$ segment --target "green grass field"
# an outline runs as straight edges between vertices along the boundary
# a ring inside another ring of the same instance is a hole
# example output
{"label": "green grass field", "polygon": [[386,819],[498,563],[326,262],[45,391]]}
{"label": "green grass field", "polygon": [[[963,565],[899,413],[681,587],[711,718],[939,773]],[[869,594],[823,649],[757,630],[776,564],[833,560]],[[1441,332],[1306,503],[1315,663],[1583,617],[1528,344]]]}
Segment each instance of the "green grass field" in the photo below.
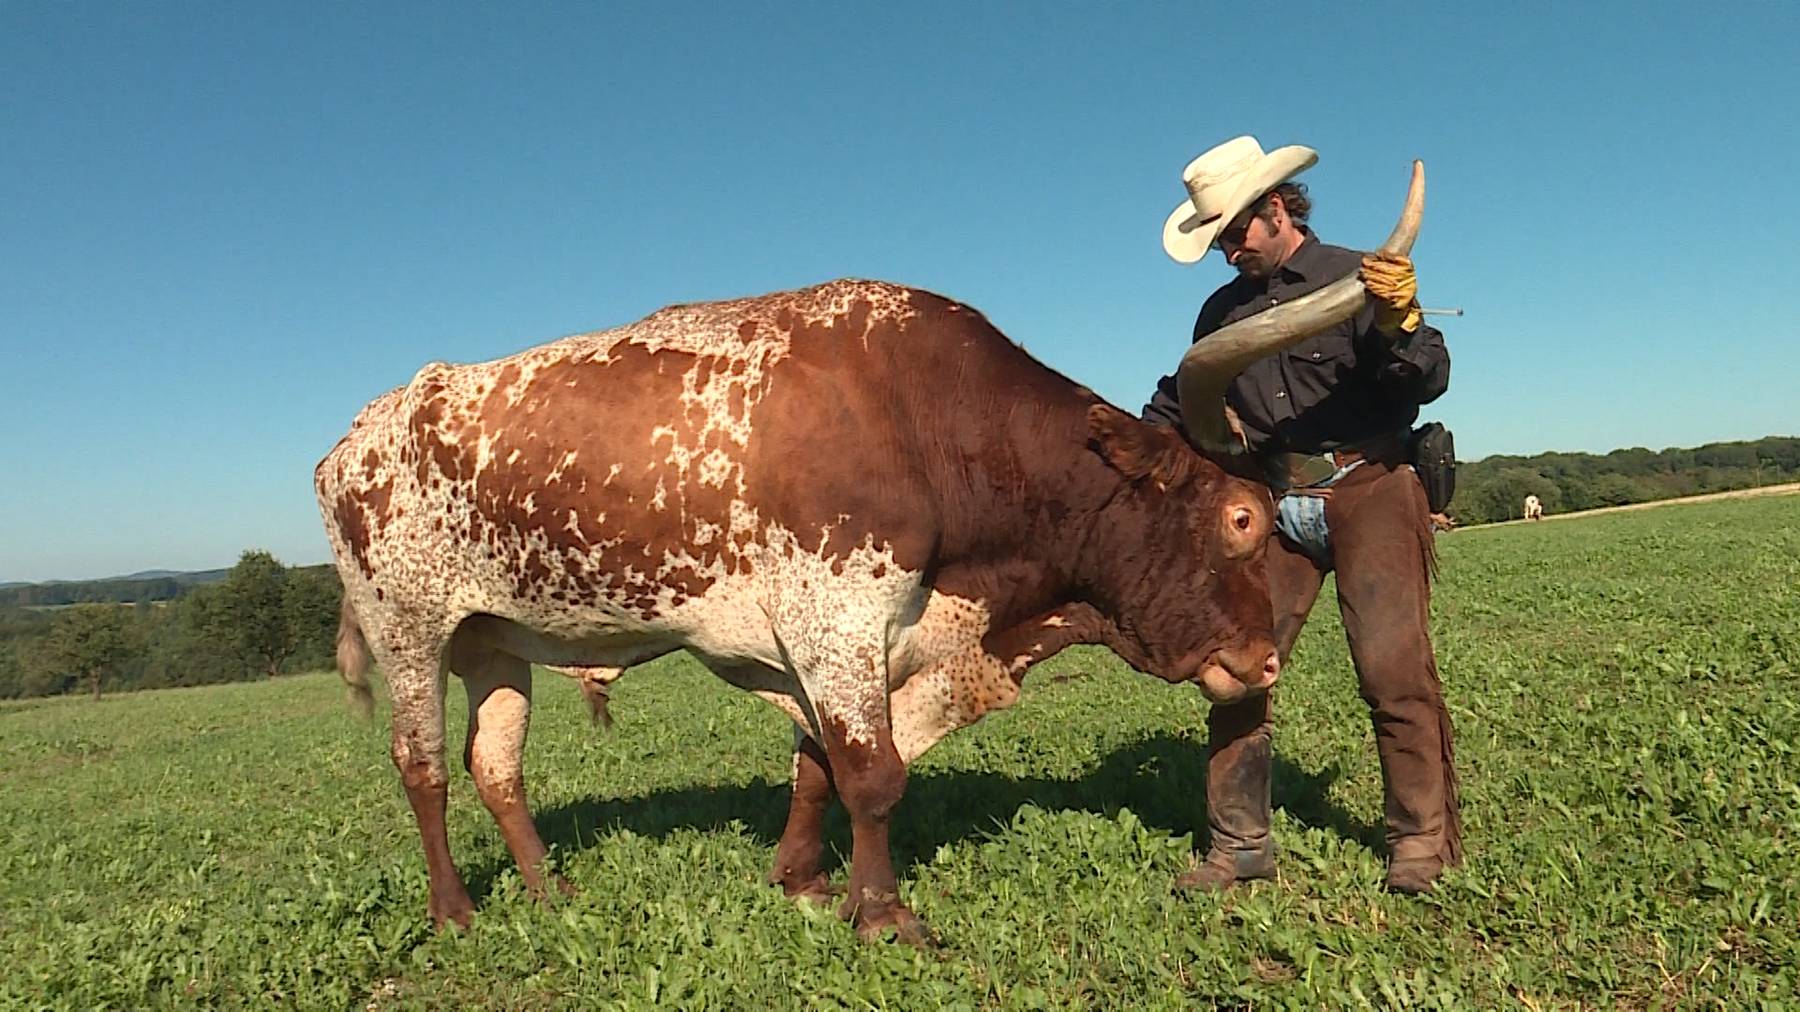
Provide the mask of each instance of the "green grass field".
{"label": "green grass field", "polygon": [[[459,767],[452,789],[451,841],[481,911],[467,934],[429,931],[419,839],[386,752],[385,719],[355,721],[334,675],[0,707],[0,1008],[311,1007],[1031,1008],[1154,1007],[1787,1007],[1800,991],[1800,499],[1780,496],[1447,535],[1435,633],[1456,729],[1470,862],[1426,900],[1381,893],[1380,774],[1331,597],[1323,598],[1278,691],[1276,798],[1281,878],[1218,898],[1174,899],[1167,890],[1203,830],[1204,702],[1198,692],[1136,675],[1103,650],[1074,649],[1033,671],[1021,705],[951,738],[917,764],[893,834],[904,896],[940,936],[936,950],[862,943],[828,911],[792,905],[762,883],[785,812],[790,735],[784,717],[677,658],[634,671],[615,692],[616,730],[591,729],[573,684],[540,673],[528,776],[539,824],[578,896],[544,909],[526,898],[497,832]],[[839,816],[827,832],[847,863],[848,827]],[[453,689],[451,733],[460,742],[465,706]]]}

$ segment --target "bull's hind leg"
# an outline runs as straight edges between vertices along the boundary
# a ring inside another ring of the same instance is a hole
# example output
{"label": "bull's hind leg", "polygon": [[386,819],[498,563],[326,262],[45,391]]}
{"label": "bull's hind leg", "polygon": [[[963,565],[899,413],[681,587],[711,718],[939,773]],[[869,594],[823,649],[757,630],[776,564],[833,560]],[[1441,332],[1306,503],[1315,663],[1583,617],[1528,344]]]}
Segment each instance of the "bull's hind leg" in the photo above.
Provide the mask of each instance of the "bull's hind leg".
{"label": "bull's hind leg", "polygon": [[573,891],[559,875],[545,873],[543,866],[548,853],[530,817],[523,775],[523,756],[529,725],[531,690],[530,663],[515,656],[459,638],[452,644],[451,667],[463,680],[468,697],[469,719],[463,759],[483,802],[494,819],[531,895],[543,899],[548,884],[565,893]]}
{"label": "bull's hind leg", "polygon": [[445,673],[440,642],[397,649],[387,643],[370,643],[387,677],[392,703],[392,758],[399,772],[417,823],[426,859],[429,886],[428,915],[438,928],[451,921],[466,928],[475,909],[449,851],[445,819],[448,788],[448,775],[444,745],[444,687]]}
{"label": "bull's hind leg", "polygon": [[822,870],[824,817],[836,792],[824,748],[814,739],[796,728],[790,811],[769,876],[769,883],[781,886],[788,897],[822,902],[831,898],[834,892],[829,879]]}

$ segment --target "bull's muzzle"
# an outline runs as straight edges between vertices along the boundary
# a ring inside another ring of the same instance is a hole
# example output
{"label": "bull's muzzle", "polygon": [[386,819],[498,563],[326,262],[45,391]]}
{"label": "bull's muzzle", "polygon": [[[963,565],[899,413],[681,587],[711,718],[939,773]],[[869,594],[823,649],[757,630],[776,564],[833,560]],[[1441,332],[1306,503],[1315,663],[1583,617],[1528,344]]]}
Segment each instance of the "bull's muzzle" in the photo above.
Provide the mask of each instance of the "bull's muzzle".
{"label": "bull's muzzle", "polygon": [[1274,646],[1266,641],[1254,641],[1236,647],[1221,649],[1203,659],[1190,679],[1197,684],[1208,700],[1216,704],[1234,702],[1268,690],[1279,680],[1280,660]]}

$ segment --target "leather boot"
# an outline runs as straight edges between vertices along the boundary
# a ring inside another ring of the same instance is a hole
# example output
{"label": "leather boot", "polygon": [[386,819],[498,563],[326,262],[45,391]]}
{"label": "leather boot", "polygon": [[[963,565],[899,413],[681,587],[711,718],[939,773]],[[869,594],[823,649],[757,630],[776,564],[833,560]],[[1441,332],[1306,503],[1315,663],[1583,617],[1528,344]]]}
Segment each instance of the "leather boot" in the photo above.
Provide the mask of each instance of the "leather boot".
{"label": "leather boot", "polygon": [[1266,695],[1234,704],[1213,707],[1208,717],[1210,734],[1207,795],[1207,811],[1210,834],[1209,849],[1204,860],[1175,880],[1175,891],[1218,891],[1244,880],[1273,878],[1274,854],[1270,832],[1271,810],[1270,782],[1272,754]]}
{"label": "leather boot", "polygon": [[[1439,695],[1434,719],[1419,721],[1435,732],[1430,743],[1409,743],[1422,735],[1384,727],[1377,720],[1377,741],[1383,765],[1390,860],[1385,886],[1389,891],[1411,896],[1431,892],[1444,868],[1462,863],[1460,810],[1455,772],[1451,726]],[[1419,762],[1420,756],[1437,761]]]}

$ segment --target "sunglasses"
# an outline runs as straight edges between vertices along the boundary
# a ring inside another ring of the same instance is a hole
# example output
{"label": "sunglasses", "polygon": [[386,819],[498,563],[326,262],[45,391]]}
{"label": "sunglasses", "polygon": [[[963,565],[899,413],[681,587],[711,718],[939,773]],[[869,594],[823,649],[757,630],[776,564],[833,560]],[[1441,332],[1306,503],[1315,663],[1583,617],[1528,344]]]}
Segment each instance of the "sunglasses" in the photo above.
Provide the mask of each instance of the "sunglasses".
{"label": "sunglasses", "polygon": [[1211,245],[1213,249],[1224,251],[1227,246],[1241,246],[1247,237],[1251,224],[1258,219],[1268,203],[1268,197],[1266,196],[1253,203],[1243,214],[1243,222],[1230,224],[1217,235]]}

